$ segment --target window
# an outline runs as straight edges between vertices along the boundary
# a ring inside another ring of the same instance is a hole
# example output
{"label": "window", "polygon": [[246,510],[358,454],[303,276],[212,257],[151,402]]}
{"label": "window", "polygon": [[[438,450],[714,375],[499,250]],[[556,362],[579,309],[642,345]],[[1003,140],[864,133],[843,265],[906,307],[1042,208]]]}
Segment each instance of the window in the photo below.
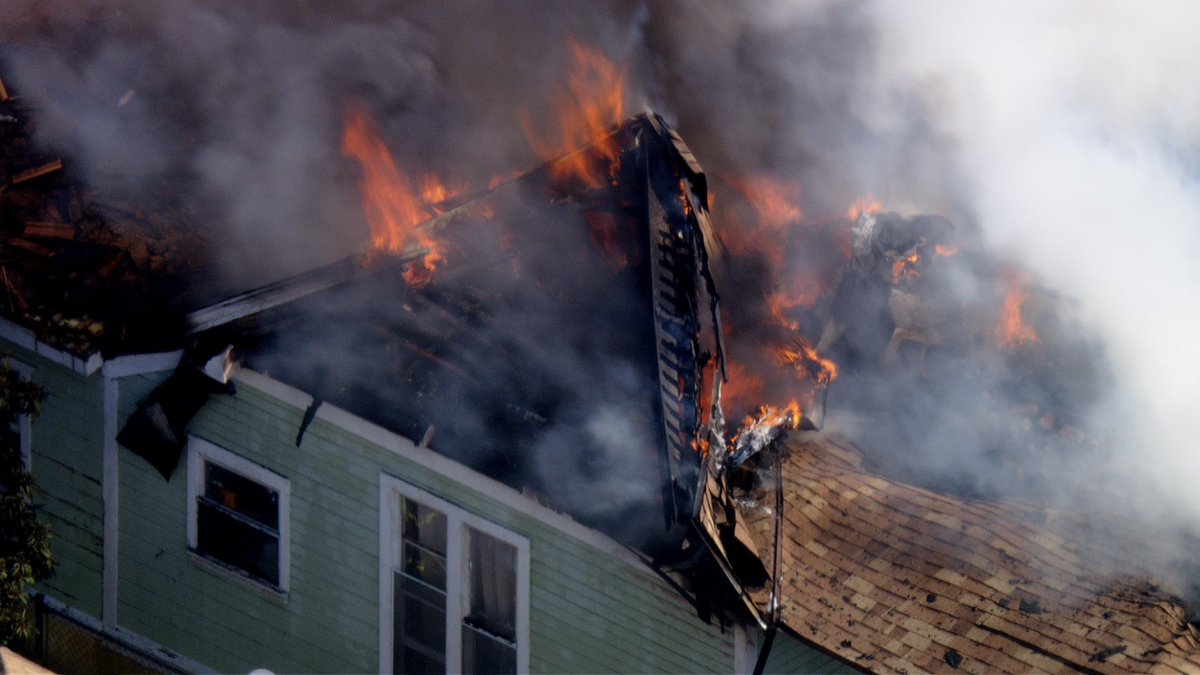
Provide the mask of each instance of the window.
{"label": "window", "polygon": [[290,485],[287,479],[209,442],[194,437],[189,439],[188,482],[189,519],[188,524],[188,545],[192,552],[222,568],[279,591],[287,591],[289,572],[289,503]]}
{"label": "window", "polygon": [[384,475],[381,510],[381,590],[386,601],[381,604],[381,670],[408,673],[480,672],[495,673],[528,671],[528,629],[529,541],[397,480]]}

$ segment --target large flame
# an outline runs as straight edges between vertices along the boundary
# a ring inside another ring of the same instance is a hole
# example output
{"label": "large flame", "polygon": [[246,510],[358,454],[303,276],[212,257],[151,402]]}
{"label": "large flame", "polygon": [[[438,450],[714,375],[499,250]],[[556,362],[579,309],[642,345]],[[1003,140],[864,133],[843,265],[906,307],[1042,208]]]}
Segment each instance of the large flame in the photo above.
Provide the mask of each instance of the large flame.
{"label": "large flame", "polygon": [[858,199],[853,202],[847,211],[847,216],[850,221],[857,221],[863,214],[872,215],[881,213],[883,209],[882,203],[870,195]]}
{"label": "large flame", "polygon": [[828,287],[832,276],[805,264],[796,264],[787,258],[787,251],[793,247],[805,246],[817,233],[805,219],[800,202],[801,192],[799,183],[761,174],[730,182],[749,207],[749,218],[732,211],[722,213],[722,222],[726,225],[721,238],[734,255],[762,256],[776,277],[776,287],[767,294],[768,306],[776,322],[797,331],[798,325],[788,317],[796,308],[811,308]]}
{"label": "large flame", "polygon": [[453,191],[433,176],[425,176],[418,184],[399,168],[370,117],[359,108],[352,106],[346,109],[342,147],[343,155],[355,159],[361,166],[360,188],[363,196],[363,209],[371,231],[371,254],[404,253],[413,248],[425,251],[420,265],[411,267],[404,277],[411,283],[427,282],[440,262],[444,262],[444,247],[428,229],[419,226],[439,212],[435,205],[452,196]]}
{"label": "large flame", "polygon": [[739,411],[752,410],[763,402],[765,395],[764,381],[761,376],[753,372],[741,362],[730,360],[727,364],[727,371],[728,381],[723,384],[721,390],[721,399],[722,407],[729,411]]}
{"label": "large flame", "polygon": [[903,280],[910,280],[920,276],[919,266],[921,262],[921,258],[919,253],[914,252],[906,256],[894,261],[892,266],[891,275],[893,285],[900,283]]}
{"label": "large flame", "polygon": [[778,236],[789,226],[794,225],[803,219],[803,214],[800,204],[801,191],[798,183],[760,174],[732,182],[734,187],[746,198],[755,212],[757,229],[771,235]]}
{"label": "large flame", "polygon": [[1007,292],[1002,303],[1000,318],[996,327],[996,333],[1001,345],[1008,348],[1015,348],[1026,344],[1039,342],[1039,337],[1035,329],[1024,323],[1022,316],[1022,307],[1029,298],[1031,293],[1026,280],[1016,275],[1009,275]]}
{"label": "large flame", "polygon": [[[795,429],[799,427],[803,418],[803,409],[799,401],[793,400],[783,407],[777,407],[769,405],[760,405],[753,415],[747,415],[743,420],[743,429],[748,429],[756,426],[763,427],[774,427],[781,426],[787,429]],[[736,434],[731,441],[736,443],[738,437]]]}
{"label": "large flame", "polygon": [[[762,260],[753,268],[770,270],[763,293],[767,314],[749,313],[756,334],[737,345],[729,365],[729,381],[722,391],[724,407],[735,415],[754,411],[747,423],[798,427],[805,409],[814,403],[817,393],[837,377],[837,365],[819,355],[803,334],[802,317],[823,296],[836,276],[838,266],[832,262],[845,253],[843,231],[849,232],[843,220],[807,218],[801,203],[802,189],[797,182],[762,173],[738,179],[725,179],[738,198],[723,201],[721,209],[722,239],[733,256],[747,261]],[[730,307],[735,318],[740,307]],[[833,258],[820,252],[833,253]]]}
{"label": "large flame", "polygon": [[822,387],[826,386],[835,380],[838,375],[838,368],[836,363],[819,355],[814,347],[801,335],[797,334],[796,338],[792,344],[779,349],[779,356],[782,363],[793,367],[802,380],[811,381]]}
{"label": "large flame", "polygon": [[[620,147],[609,129],[624,118],[625,73],[606,58],[602,52],[570,39],[569,46],[574,62],[574,70],[567,76],[566,86],[556,99],[554,106],[558,128],[558,139],[549,141],[534,131],[528,119],[524,120],[525,132],[536,152],[545,160],[554,160],[551,169],[557,179],[577,179],[592,188],[601,188],[616,169]],[[608,176],[598,175],[597,158],[607,167]]]}

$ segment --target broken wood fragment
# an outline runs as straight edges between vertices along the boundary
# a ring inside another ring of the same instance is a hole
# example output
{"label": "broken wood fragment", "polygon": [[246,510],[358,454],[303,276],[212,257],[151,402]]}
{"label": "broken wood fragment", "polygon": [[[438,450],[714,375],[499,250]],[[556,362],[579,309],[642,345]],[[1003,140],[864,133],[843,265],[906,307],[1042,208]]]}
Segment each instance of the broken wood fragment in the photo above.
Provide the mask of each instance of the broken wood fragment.
{"label": "broken wood fragment", "polygon": [[480,381],[462,368],[457,365],[446,360],[423,346],[405,338],[397,337],[396,342],[399,346],[405,349],[411,353],[454,373],[473,383],[477,383]]}
{"label": "broken wood fragment", "polygon": [[73,223],[65,223],[49,221],[27,221],[23,233],[23,237],[48,238],[67,240],[74,240],[76,236],[76,231]]}
{"label": "broken wood fragment", "polygon": [[23,183],[48,174],[62,170],[63,164],[62,159],[57,159],[15,174],[11,181],[14,185]]}
{"label": "broken wood fragment", "polygon": [[9,244],[14,246],[47,258],[52,257],[56,255],[55,251],[30,241],[17,237],[9,239]]}
{"label": "broken wood fragment", "polygon": [[9,303],[10,311],[15,311],[14,302],[23,312],[28,310],[28,305],[19,291],[13,284],[9,277],[6,267],[0,267],[2,274]]}
{"label": "broken wood fragment", "polygon": [[5,101],[9,99],[9,94],[4,84],[2,79],[0,79],[0,101]]}

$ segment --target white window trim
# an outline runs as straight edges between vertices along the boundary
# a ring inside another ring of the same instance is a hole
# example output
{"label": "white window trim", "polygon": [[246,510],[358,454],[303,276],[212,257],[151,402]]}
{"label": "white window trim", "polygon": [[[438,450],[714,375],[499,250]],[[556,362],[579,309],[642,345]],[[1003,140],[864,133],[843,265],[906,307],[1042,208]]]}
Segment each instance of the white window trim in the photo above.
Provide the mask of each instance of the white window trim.
{"label": "white window trim", "polygon": [[[32,473],[32,436],[31,415],[27,413],[16,415],[17,432],[18,432],[22,465],[23,470]],[[11,357],[3,357],[3,364],[19,375],[22,380],[31,381],[35,370],[33,366]]]}
{"label": "white window trim", "polygon": [[198,559],[209,560],[197,553],[198,541],[198,511],[197,498],[204,493],[204,462],[210,462],[257,482],[277,492],[279,496],[279,583],[276,587],[267,582],[238,574],[236,578],[254,586],[287,593],[290,586],[290,480],[262,466],[244,458],[201,438],[188,436],[188,483],[187,487],[188,513],[187,529],[189,551],[195,553]]}
{"label": "white window trim", "polygon": [[463,613],[469,602],[466,583],[465,528],[470,527],[515,547],[517,552],[516,615],[517,673],[529,672],[530,576],[530,545],[528,539],[392,476],[380,473],[380,629],[379,672],[386,674],[392,673],[393,657],[393,568],[400,565],[402,515],[400,509],[400,498],[405,497],[442,512],[447,517],[447,554],[446,669],[448,673],[461,673],[461,647]]}

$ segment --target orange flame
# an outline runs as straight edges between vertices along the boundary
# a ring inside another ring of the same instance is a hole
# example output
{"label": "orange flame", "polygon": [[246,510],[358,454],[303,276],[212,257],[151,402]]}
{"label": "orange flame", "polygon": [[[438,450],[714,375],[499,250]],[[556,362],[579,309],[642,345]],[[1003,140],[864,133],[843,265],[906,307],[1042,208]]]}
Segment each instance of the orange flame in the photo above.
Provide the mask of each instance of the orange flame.
{"label": "orange flame", "polygon": [[741,363],[736,361],[727,361],[727,368],[728,380],[722,385],[721,396],[722,407],[731,411],[741,411],[753,409],[764,397],[764,382],[761,376],[753,372]]}
{"label": "orange flame", "polygon": [[915,278],[921,276],[917,266],[921,261],[920,255],[914,252],[908,256],[895,261],[892,266],[891,275],[893,284],[899,283],[902,279],[906,280]]}
{"label": "orange flame", "polygon": [[848,219],[852,221],[856,221],[864,214],[869,214],[873,215],[882,212],[883,208],[883,204],[872,196],[868,195],[856,200],[852,203],[847,212]]}
{"label": "orange flame", "polygon": [[1014,348],[1030,343],[1036,343],[1040,341],[1039,337],[1035,329],[1023,322],[1021,311],[1024,304],[1030,297],[1031,293],[1026,281],[1014,275],[1009,277],[1009,285],[1002,304],[1001,315],[996,327],[997,336],[1002,346],[1008,348]]}
{"label": "orange flame", "polygon": [[421,199],[424,204],[430,206],[432,210],[439,214],[443,212],[439,205],[466,192],[465,186],[449,186],[441,181],[434,174],[427,174],[421,180]]}
{"label": "orange flame", "polygon": [[621,242],[620,227],[616,216],[609,212],[593,211],[587,211],[583,214],[591,240],[602,253],[614,271],[628,267],[630,260],[627,252]]}
{"label": "orange flame", "polygon": [[[722,233],[722,240],[736,256],[764,256],[772,270],[783,270],[787,268],[786,261],[787,247],[782,243],[795,235],[802,235],[802,228],[797,226],[804,216],[800,206],[800,186],[797,182],[783,180],[764,174],[742,179],[729,181],[751,209],[750,213],[732,210],[722,214],[722,219],[727,226]],[[786,283],[789,289],[796,284]]]}
{"label": "orange flame", "polygon": [[[560,134],[557,142],[545,142],[533,132],[528,118],[523,120],[527,137],[537,153],[545,160],[556,160],[551,169],[555,177],[561,180],[576,179],[593,188],[602,187],[605,177],[596,175],[595,160],[597,156],[606,160],[611,176],[618,167],[619,147],[615,138],[608,134],[609,129],[624,117],[625,73],[606,58],[602,52],[571,40],[568,44],[576,66],[567,79],[566,88],[554,102]],[[591,143],[590,150],[584,147]]]}
{"label": "orange flame", "polygon": [[781,233],[787,225],[800,221],[803,217],[800,202],[801,191],[798,183],[779,179],[766,175],[759,175],[734,182],[734,187],[744,196],[754,209],[758,226],[776,234]]}
{"label": "orange flame", "polygon": [[488,189],[495,189],[501,185],[517,178],[523,173],[519,170],[514,170],[492,176],[487,185]]}
{"label": "orange flame", "polygon": [[[781,408],[769,405],[760,405],[755,414],[746,416],[743,421],[743,429],[758,426],[772,427],[781,425],[789,429],[798,429],[803,418],[803,409],[798,401],[793,400]],[[737,438],[736,434],[732,440],[736,443]]]}
{"label": "orange flame", "polygon": [[934,248],[936,255],[940,257],[950,257],[956,255],[961,249],[961,247],[957,245],[948,245],[936,244]]}
{"label": "orange flame", "polygon": [[779,358],[783,364],[792,366],[806,380],[814,381],[819,386],[824,387],[836,380],[838,373],[838,367],[836,363],[819,355],[811,344],[801,335],[797,335],[795,342],[791,345],[779,349]]}
{"label": "orange flame", "polygon": [[431,175],[423,179],[419,196],[412,180],[399,168],[379,135],[373,122],[363,110],[349,106],[345,115],[342,151],[344,156],[355,159],[361,166],[360,188],[363,196],[363,209],[371,231],[371,253],[403,253],[411,247],[426,250],[419,269],[415,266],[404,275],[410,284],[427,282],[439,263],[444,262],[444,247],[426,228],[417,227],[437,213],[429,204],[443,201],[452,196],[451,190]]}
{"label": "orange flame", "polygon": [[794,296],[778,290],[767,295],[766,299],[772,318],[777,325],[784,327],[793,332],[800,330],[800,323],[788,316],[795,308],[802,306],[806,308],[811,306],[812,302],[806,302],[807,298]]}
{"label": "orange flame", "polygon": [[[812,308],[827,290],[840,269],[840,255],[849,244],[849,230],[841,218],[810,218],[802,207],[802,187],[798,182],[766,174],[758,174],[736,179],[724,178],[724,182],[735,189],[736,198],[722,200],[719,216],[723,225],[722,238],[732,256],[760,260],[769,273],[764,275],[763,296],[768,313],[748,312],[758,322],[757,335],[739,346],[744,361],[729,361],[727,385],[722,390],[722,408],[739,418],[748,411],[758,411],[748,421],[758,425],[799,427],[803,411],[816,401],[819,392],[837,377],[837,364],[818,355],[802,334],[805,310]],[[780,408],[779,403],[791,400],[791,404]]]}

